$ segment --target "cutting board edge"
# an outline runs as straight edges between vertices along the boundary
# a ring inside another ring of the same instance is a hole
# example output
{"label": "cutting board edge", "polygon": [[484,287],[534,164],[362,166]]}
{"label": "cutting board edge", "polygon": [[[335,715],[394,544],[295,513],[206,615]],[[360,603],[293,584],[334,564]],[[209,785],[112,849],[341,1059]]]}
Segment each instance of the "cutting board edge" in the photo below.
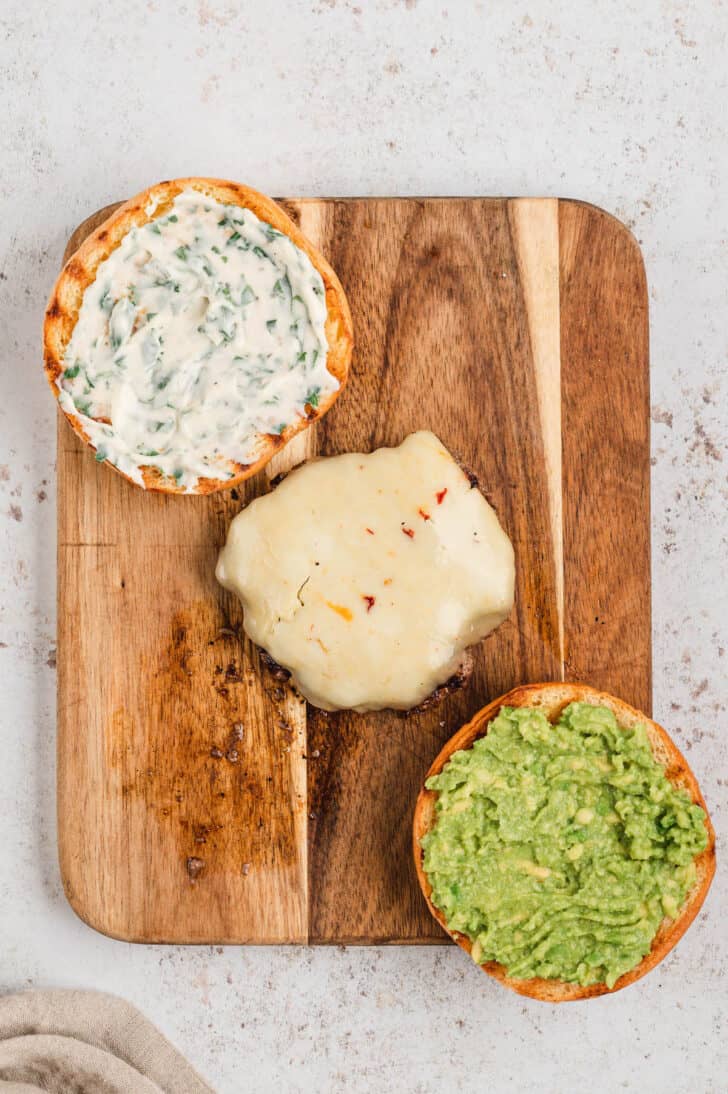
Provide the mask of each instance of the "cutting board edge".
{"label": "cutting board edge", "polygon": [[[283,206],[302,206],[322,204],[348,204],[366,201],[386,203],[405,200],[415,202],[455,202],[464,201],[507,202],[556,202],[559,206],[570,205],[582,207],[611,220],[631,238],[644,266],[641,246],[632,229],[614,213],[602,206],[584,199],[573,197],[522,194],[490,195],[465,194],[457,195],[330,195],[317,197],[305,196],[298,197],[289,195],[273,199]],[[100,207],[77,224],[69,234],[62,259],[63,266],[79,245],[72,246],[76,237],[83,233],[87,225],[101,223],[98,218],[104,213],[104,219],[128,199],[120,199]]]}

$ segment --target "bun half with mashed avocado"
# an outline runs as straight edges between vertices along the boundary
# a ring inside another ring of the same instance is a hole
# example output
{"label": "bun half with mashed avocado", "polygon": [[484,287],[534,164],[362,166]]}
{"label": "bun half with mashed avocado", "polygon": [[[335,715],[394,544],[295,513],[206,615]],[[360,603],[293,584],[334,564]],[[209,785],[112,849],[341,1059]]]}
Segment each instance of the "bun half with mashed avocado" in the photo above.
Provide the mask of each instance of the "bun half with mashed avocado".
{"label": "bun half with mashed avocado", "polygon": [[353,344],[352,321],[346,297],[336,274],[277,203],[247,186],[210,178],[184,178],[157,184],[121,205],[89,236],[67,262],[53,290],[44,321],[45,374],[61,408],[76,433],[94,449],[98,461],[107,462],[136,485],[155,492],[203,494],[230,487],[255,474],[291,438],[328,410],[346,383]]}
{"label": "bun half with mashed avocado", "polygon": [[657,723],[613,696],[581,684],[551,683],[521,686],[486,706],[447,743],[432,765],[416,804],[413,829],[414,855],[418,878],[432,915],[484,971],[518,993],[549,1002],[584,999],[619,990],[644,976],[671,951],[699,911],[715,873],[715,836],[698,783],[677,746]]}

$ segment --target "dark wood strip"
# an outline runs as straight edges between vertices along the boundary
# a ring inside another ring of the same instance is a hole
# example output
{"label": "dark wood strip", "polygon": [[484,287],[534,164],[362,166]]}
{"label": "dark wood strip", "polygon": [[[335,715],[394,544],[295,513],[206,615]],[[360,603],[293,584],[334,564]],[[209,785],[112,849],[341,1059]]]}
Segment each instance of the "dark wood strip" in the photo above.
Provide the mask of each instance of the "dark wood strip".
{"label": "dark wood strip", "polygon": [[309,710],[308,750],[320,757],[308,767],[310,931],[312,941],[434,940],[442,937],[420,898],[409,853],[413,802],[427,767],[442,744],[476,709],[520,680],[551,678],[559,673],[558,628],[544,460],[528,324],[506,201],[390,201],[350,202],[336,206],[329,237],[319,242],[340,276],[351,301],[357,337],[354,371],[347,394],[320,425],[319,440],[323,454],[397,444],[414,429],[431,428],[477,477],[515,543],[518,575],[517,605],[510,621],[475,651],[473,676],[465,690],[422,714],[332,715]]}
{"label": "dark wood strip", "polygon": [[571,202],[560,202],[560,267],[566,638],[567,678],[581,680],[612,692],[649,714],[652,706],[651,657],[648,300],[644,267],[638,244],[623,224],[594,206]]}

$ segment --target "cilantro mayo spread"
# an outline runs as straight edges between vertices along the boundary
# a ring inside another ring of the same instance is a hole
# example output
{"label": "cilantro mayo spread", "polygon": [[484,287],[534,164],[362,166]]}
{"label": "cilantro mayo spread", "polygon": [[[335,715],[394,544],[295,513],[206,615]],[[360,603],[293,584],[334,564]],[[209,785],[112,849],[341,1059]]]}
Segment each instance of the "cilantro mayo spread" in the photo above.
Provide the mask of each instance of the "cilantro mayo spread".
{"label": "cilantro mayo spread", "polygon": [[142,486],[142,467],[155,467],[184,489],[193,489],[198,477],[233,478],[231,462],[246,464],[255,461],[264,434],[278,434],[339,387],[327,369],[326,308],[324,282],[306,254],[286,236],[240,206],[223,204],[191,188],[178,195],[167,212],[128,232],[118,247],[99,265],[94,281],[88,286],[64,358],[59,402],[65,411],[78,416],[100,460],[108,460]]}
{"label": "cilantro mayo spread", "polygon": [[539,709],[504,707],[471,749],[455,753],[440,774],[428,780],[427,787],[438,792],[434,827],[423,837],[424,869],[432,887],[432,902],[442,911],[449,927],[470,938],[474,961],[501,963],[513,979],[553,978],[585,985],[604,982],[610,987],[646,955],[663,918],[676,918],[695,878],[694,857],[708,845],[704,811],[668,781],[663,767],[654,759],[644,726],[622,730],[608,708],[573,702],[553,726]]}

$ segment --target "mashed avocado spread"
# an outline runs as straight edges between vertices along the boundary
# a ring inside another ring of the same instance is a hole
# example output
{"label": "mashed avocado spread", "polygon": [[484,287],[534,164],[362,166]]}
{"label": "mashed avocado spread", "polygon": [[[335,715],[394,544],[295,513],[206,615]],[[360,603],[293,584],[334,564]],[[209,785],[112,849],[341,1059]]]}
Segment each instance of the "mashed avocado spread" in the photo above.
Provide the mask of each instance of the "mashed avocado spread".
{"label": "mashed avocado spread", "polygon": [[512,978],[546,977],[587,985],[603,982],[610,987],[647,954],[662,919],[676,917],[695,878],[694,857],[708,845],[704,811],[668,781],[663,767],[654,759],[644,726],[621,730],[610,709],[577,702],[567,706],[553,726],[538,708],[503,708],[471,750],[455,752],[440,774],[427,780],[427,788],[438,792],[434,827],[423,837],[424,869],[432,887],[432,902],[444,915],[449,928],[469,937],[475,962],[498,961]]}

